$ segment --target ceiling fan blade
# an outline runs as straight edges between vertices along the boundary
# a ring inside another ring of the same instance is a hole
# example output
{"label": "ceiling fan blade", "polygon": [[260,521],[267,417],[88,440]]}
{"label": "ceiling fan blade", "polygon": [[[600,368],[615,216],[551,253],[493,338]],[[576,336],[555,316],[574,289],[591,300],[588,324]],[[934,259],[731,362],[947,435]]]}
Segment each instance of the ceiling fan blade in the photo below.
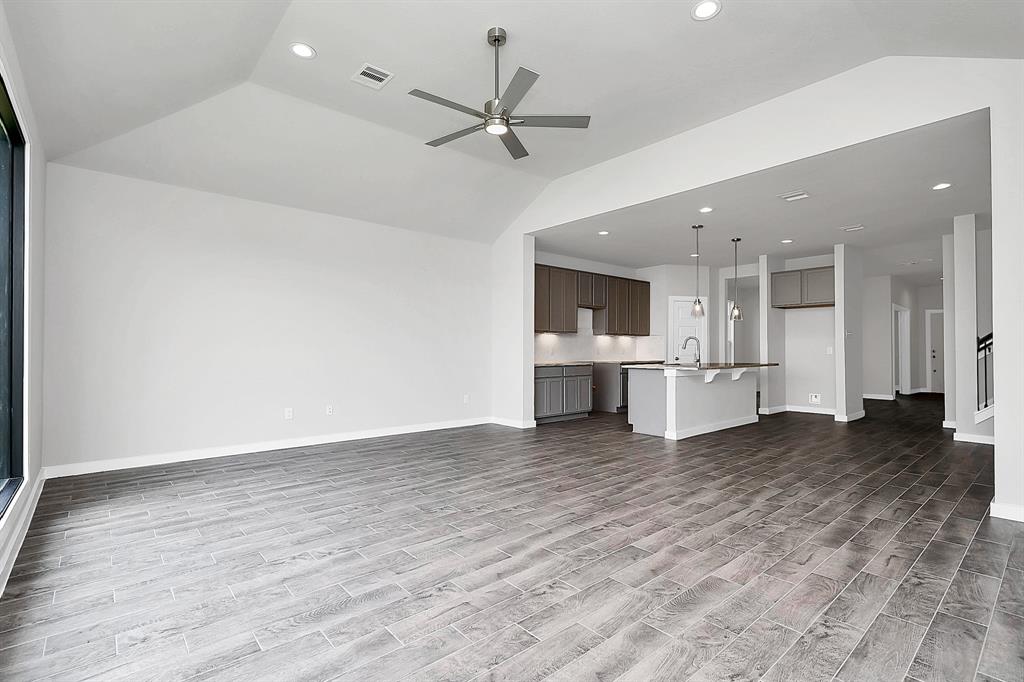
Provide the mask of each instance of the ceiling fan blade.
{"label": "ceiling fan blade", "polygon": [[474,126],[461,130],[439,138],[430,141],[425,144],[435,147],[439,146],[472,133],[483,129],[483,124],[479,124]]}
{"label": "ceiling fan blade", "polygon": [[572,128],[588,128],[591,116],[530,116],[514,116],[511,125],[517,125],[529,127]]}
{"label": "ceiling fan blade", "polygon": [[413,89],[408,94],[476,117],[483,119],[486,117],[484,113],[435,95],[426,92],[418,89]]}
{"label": "ceiling fan blade", "polygon": [[520,140],[510,128],[507,132],[499,136],[502,141],[509,152],[513,159],[519,159],[529,155],[528,153]]}
{"label": "ceiling fan blade", "polygon": [[501,98],[499,104],[499,109],[503,109],[507,112],[511,112],[517,106],[528,91],[539,77],[539,74],[523,67],[519,67]]}

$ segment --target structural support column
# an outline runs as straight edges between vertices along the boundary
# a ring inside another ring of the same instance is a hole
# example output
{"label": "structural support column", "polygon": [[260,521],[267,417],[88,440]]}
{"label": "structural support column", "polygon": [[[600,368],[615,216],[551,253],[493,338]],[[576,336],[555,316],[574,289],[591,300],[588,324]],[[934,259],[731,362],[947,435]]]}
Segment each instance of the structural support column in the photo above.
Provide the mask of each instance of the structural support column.
{"label": "structural support column", "polygon": [[976,425],[975,416],[978,406],[977,365],[977,320],[976,215],[971,214],[954,217],[954,313],[956,322],[954,335],[956,358],[956,425],[955,440],[979,443],[994,443],[992,419]]}
{"label": "structural support column", "polygon": [[863,400],[863,294],[863,261],[860,249],[843,244],[836,244],[834,248],[835,298],[835,346],[836,402],[835,421],[845,422],[857,420],[865,416]]}
{"label": "structural support column", "polygon": [[759,359],[762,364],[779,363],[781,366],[761,368],[759,414],[771,414],[786,410],[785,359],[785,310],[771,307],[771,273],[784,269],[785,262],[781,256],[760,255],[758,263],[759,275],[760,328]]}
{"label": "structural support column", "polygon": [[943,349],[944,415],[943,428],[956,429],[956,363],[957,359],[955,337],[956,324],[955,301],[954,234],[942,236],[943,306]]}

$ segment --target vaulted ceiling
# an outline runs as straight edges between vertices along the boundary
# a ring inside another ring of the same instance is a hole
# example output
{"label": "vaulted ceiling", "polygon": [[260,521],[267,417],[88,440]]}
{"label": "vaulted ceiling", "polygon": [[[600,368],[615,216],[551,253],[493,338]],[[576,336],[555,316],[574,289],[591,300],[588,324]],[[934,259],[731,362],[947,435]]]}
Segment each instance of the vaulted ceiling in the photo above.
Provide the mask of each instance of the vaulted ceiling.
{"label": "vaulted ceiling", "polygon": [[[365,2],[149,0],[141,3],[112,0],[4,0],[49,159],[74,165],[468,239],[491,241],[553,178],[581,169],[889,54],[1024,58],[1024,4],[1016,0],[903,2],[876,0],[804,0],[798,3],[724,0],[721,15],[708,22],[693,22],[687,1],[615,2]],[[479,133],[434,150],[422,142],[471,124],[460,114],[407,96],[408,89],[421,88],[477,108],[490,96],[493,62],[484,34],[494,24],[507,28],[510,42],[502,50],[503,87],[518,64],[542,74],[520,107],[522,113],[592,115],[590,130],[521,130],[530,156],[514,162],[496,140]],[[349,80],[365,61],[396,73],[384,90],[374,91]],[[314,45],[318,58],[300,61],[287,50],[295,40]]]}

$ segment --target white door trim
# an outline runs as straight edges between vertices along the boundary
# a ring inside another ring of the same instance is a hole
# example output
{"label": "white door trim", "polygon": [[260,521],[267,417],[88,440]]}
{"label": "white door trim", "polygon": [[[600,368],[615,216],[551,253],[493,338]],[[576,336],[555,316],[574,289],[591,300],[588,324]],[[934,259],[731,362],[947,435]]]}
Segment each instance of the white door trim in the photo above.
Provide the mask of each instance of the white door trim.
{"label": "white door trim", "polygon": [[[926,361],[926,388],[929,393],[933,392],[933,384],[932,380],[933,370],[931,351],[932,347],[931,320],[931,315],[944,313],[944,309],[925,309],[925,347],[924,349]],[[938,371],[944,371],[942,367]],[[945,347],[942,352],[945,354]]]}
{"label": "white door trim", "polygon": [[[900,362],[898,382],[896,375],[896,368],[892,367],[893,390],[894,396],[898,385],[901,393],[908,395],[912,393],[911,385],[910,348],[910,310],[902,305],[893,303],[892,312],[898,314],[899,332],[899,347],[897,351]],[[896,342],[896,330],[894,324],[890,348],[891,352]],[[890,363],[892,363],[892,355],[890,351]]]}

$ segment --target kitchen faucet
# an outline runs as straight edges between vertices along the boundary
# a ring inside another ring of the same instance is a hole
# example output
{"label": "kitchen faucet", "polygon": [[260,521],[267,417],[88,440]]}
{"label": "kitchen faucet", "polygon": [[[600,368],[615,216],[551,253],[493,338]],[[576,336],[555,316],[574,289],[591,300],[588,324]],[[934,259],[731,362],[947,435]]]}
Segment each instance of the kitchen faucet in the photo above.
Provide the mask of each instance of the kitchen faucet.
{"label": "kitchen faucet", "polygon": [[701,364],[700,341],[697,337],[693,336],[687,336],[683,342],[682,347],[685,351],[690,340],[696,341],[696,354],[695,356],[696,366],[699,370]]}

